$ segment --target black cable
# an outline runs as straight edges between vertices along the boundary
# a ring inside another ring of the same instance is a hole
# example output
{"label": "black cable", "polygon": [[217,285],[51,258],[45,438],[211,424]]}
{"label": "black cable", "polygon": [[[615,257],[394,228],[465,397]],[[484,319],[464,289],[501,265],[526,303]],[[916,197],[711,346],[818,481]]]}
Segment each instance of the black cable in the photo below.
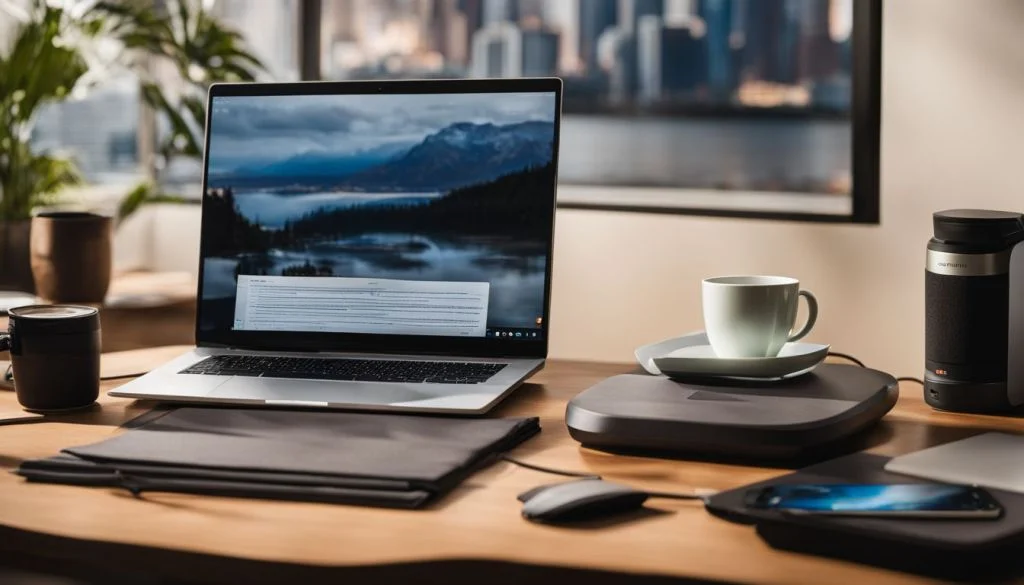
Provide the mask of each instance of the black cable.
{"label": "black cable", "polygon": [[[830,351],[827,355],[844,359],[856,364],[861,367],[867,367],[864,363],[855,357],[844,353]],[[924,386],[924,382],[919,378],[907,376],[896,378],[897,382],[912,382]]]}
{"label": "black cable", "polygon": [[565,471],[533,464],[521,461],[506,455],[501,455],[500,459],[518,466],[528,469],[540,472],[570,477],[574,477],[588,479],[602,479],[600,475],[581,472]]}
{"label": "black cable", "polygon": [[828,351],[827,356],[833,357],[837,357],[851,362],[861,367],[867,367],[864,363],[855,357],[851,355],[843,353]]}
{"label": "black cable", "polygon": [[[513,458],[503,454],[499,459],[527,469],[546,473],[583,479],[602,480],[601,476],[594,474],[590,474],[579,472],[566,471],[537,465],[521,461]],[[692,493],[652,492],[647,490],[643,491],[651,498],[671,499],[682,500],[697,500],[705,502],[709,496]]]}
{"label": "black cable", "polygon": [[[137,377],[143,375],[148,372],[144,371],[142,372],[117,374],[113,375],[101,376],[99,379],[103,381]],[[8,384],[13,384],[14,380],[13,371],[13,366],[9,364],[2,376],[4,382]]]}
{"label": "black cable", "polygon": [[128,378],[133,378],[141,376],[149,372],[144,370],[143,372],[131,373],[118,374],[103,376],[99,379],[106,381],[107,380],[114,380]]}

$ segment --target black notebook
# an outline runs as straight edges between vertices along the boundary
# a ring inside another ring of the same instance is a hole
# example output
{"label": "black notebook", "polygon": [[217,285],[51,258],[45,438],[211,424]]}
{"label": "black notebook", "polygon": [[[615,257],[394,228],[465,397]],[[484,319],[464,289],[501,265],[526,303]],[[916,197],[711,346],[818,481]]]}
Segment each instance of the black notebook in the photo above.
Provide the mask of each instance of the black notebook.
{"label": "black notebook", "polygon": [[504,419],[461,419],[400,415],[214,408],[179,408],[102,442],[65,449],[55,457],[23,462],[16,472],[31,481],[126,488],[135,492],[164,491],[406,508],[418,508],[452,490],[470,474],[540,431],[538,418]]}

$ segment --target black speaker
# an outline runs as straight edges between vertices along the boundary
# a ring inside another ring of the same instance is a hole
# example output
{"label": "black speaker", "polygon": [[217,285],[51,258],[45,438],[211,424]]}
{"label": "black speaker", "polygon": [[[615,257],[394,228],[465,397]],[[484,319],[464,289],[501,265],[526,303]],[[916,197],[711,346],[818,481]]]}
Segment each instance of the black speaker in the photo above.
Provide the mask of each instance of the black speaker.
{"label": "black speaker", "polygon": [[1024,240],[1024,214],[982,210],[948,210],[933,215],[934,237],[928,242],[925,281],[926,326],[925,333],[925,399],[932,407],[951,411],[985,413],[1001,412],[1013,407],[1007,387],[1010,297],[1010,258],[1015,245]]}

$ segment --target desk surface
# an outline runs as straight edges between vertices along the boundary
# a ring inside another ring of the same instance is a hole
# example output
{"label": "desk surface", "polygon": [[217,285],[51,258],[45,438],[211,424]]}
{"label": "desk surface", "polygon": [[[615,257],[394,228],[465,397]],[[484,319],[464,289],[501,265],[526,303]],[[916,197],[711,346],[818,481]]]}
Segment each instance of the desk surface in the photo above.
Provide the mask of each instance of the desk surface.
{"label": "desk surface", "polygon": [[[876,584],[925,582],[909,576],[858,565],[773,551],[757,538],[752,529],[712,517],[694,502],[655,500],[647,505],[653,510],[628,520],[584,529],[534,525],[521,519],[515,496],[523,490],[561,479],[501,462],[476,475],[430,510],[409,511],[150,493],[137,500],[121,490],[30,484],[9,473],[0,474],[0,555],[30,555],[89,567],[110,563],[127,570],[158,571],[175,579],[203,579],[253,582],[303,570],[320,577],[342,567],[376,582],[395,582],[444,570],[471,575],[466,582],[493,582],[497,575],[528,577],[515,571],[540,567],[564,580],[568,570],[590,569],[592,582],[611,582],[613,574],[684,577],[689,579],[751,583],[819,583],[870,582]],[[514,456],[537,464],[599,473],[611,479],[654,490],[681,491],[692,487],[726,489],[784,474],[787,470],[702,462],[618,456],[581,448],[568,435],[562,420],[566,400],[604,377],[632,369],[627,365],[553,362],[498,409],[497,415],[540,415],[544,432],[515,451]],[[119,424],[145,411],[148,405],[104,396],[95,410],[30,424],[0,426],[0,468],[14,468],[21,460],[49,456],[64,447],[98,441],[116,432]],[[1024,422],[998,417],[964,416],[934,412],[923,403],[919,386],[904,385],[897,408],[865,440],[871,451],[893,456],[989,429],[1022,430]],[[129,372],[156,365],[186,348],[169,347],[104,356],[104,370]],[[14,394],[0,391],[0,409],[16,406]],[[105,381],[105,390],[118,385]]]}

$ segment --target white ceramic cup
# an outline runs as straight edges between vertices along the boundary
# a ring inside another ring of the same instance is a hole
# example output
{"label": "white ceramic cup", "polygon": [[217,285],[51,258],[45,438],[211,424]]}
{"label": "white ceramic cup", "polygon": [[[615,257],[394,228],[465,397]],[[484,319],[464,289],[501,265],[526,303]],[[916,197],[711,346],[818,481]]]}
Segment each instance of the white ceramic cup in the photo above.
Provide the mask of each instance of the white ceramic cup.
{"label": "white ceramic cup", "polygon": [[[799,281],[793,278],[774,276],[728,276],[705,279],[702,283],[703,312],[706,334],[716,355],[723,358],[775,357],[786,342],[800,339],[809,333],[816,321],[818,309],[817,300],[811,292],[799,289]],[[792,333],[796,318],[799,297],[805,297],[809,309],[806,323],[798,332]]]}

